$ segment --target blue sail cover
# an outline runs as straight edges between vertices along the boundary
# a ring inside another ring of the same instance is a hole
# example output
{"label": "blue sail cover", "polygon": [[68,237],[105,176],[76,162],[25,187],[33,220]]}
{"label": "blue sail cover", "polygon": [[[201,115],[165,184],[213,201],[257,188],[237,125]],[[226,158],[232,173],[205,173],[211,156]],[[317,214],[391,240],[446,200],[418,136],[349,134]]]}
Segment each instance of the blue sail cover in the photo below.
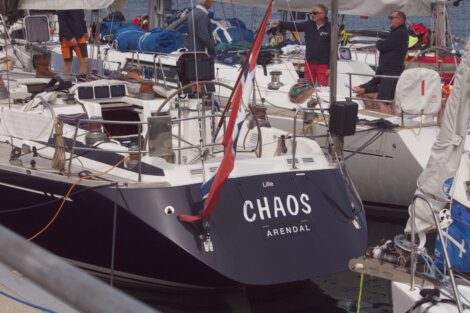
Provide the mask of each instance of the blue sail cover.
{"label": "blue sail cover", "polygon": [[148,32],[141,36],[139,42],[139,51],[150,52],[156,52],[169,53],[177,50],[183,47],[183,41],[182,34],[176,31],[165,30],[164,28],[156,27]]}
{"label": "blue sail cover", "polygon": [[138,46],[140,37],[146,32],[141,28],[137,26],[133,25],[127,25],[117,29],[114,33],[114,39],[113,41],[117,49],[122,52],[133,51],[138,51]]}
{"label": "blue sail cover", "polygon": [[183,41],[181,33],[175,31],[167,30],[158,27],[146,32],[140,27],[133,25],[127,25],[116,27],[116,25],[109,25],[105,23],[101,24],[102,29],[101,36],[111,33],[110,32],[114,34],[114,39],[113,41],[117,49],[122,52],[134,51],[143,52],[152,52],[169,53],[177,50],[183,47]]}

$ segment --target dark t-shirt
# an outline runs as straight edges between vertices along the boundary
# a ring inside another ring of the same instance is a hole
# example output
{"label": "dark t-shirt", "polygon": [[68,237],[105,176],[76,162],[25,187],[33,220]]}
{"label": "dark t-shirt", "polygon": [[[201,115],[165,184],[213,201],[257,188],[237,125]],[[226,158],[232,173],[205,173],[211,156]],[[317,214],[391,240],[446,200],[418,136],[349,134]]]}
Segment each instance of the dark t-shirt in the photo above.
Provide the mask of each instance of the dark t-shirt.
{"label": "dark t-shirt", "polygon": [[84,10],[65,10],[61,11],[58,11],[59,31],[59,38],[65,38],[69,40],[73,38],[78,39],[84,35],[87,31],[85,19]]}

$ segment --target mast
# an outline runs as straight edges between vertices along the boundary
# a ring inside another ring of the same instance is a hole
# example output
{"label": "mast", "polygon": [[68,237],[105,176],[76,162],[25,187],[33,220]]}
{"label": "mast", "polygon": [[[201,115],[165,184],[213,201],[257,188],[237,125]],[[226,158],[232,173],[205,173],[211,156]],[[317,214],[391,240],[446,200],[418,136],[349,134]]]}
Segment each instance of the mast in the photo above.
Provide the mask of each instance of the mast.
{"label": "mast", "polygon": [[150,29],[151,29],[158,26],[163,27],[164,25],[165,14],[171,10],[171,0],[148,0],[149,25]]}
{"label": "mast", "polygon": [[439,47],[447,47],[447,8],[445,2],[441,1],[437,1],[434,6],[435,22],[435,45]]}
{"label": "mast", "polygon": [[338,39],[338,0],[331,0],[331,37],[330,48],[331,46],[330,55],[330,73],[329,77],[330,95],[330,105],[336,101],[337,85],[337,61]]}

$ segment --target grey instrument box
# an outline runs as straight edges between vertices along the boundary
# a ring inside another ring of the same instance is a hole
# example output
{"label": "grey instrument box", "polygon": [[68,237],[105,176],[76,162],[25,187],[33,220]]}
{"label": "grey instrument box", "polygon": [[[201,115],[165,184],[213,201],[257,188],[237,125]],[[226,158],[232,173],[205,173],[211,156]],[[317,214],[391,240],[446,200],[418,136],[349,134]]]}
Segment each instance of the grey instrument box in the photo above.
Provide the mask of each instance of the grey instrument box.
{"label": "grey instrument box", "polygon": [[161,116],[153,116],[148,118],[148,123],[149,131],[148,129],[149,139],[149,155],[152,156],[162,157],[169,162],[174,162],[174,153],[172,145],[172,132],[171,117],[168,115],[163,115]]}

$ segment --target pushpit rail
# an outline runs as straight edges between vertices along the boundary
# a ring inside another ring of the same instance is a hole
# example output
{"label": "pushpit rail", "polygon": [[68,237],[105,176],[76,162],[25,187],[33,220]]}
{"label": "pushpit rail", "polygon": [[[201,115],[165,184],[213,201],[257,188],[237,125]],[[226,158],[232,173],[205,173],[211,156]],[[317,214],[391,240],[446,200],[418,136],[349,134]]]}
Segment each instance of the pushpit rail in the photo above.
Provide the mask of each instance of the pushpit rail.
{"label": "pushpit rail", "polygon": [[444,255],[445,265],[448,271],[454,295],[457,305],[459,313],[463,313],[463,307],[458,288],[455,279],[453,270],[447,250],[446,243],[444,236],[443,231],[440,225],[440,220],[437,212],[433,208],[433,200],[429,197],[421,193],[415,194],[411,205],[411,209],[410,218],[412,222],[411,225],[411,245],[410,243],[411,251],[410,261],[411,265],[411,273],[410,290],[414,291],[416,267],[417,260],[416,255],[418,251],[418,247],[416,246],[415,235],[415,221],[416,215],[415,204],[417,199],[424,201],[431,211],[433,216],[436,227],[438,231],[438,235],[439,239],[443,246],[443,251]]}

